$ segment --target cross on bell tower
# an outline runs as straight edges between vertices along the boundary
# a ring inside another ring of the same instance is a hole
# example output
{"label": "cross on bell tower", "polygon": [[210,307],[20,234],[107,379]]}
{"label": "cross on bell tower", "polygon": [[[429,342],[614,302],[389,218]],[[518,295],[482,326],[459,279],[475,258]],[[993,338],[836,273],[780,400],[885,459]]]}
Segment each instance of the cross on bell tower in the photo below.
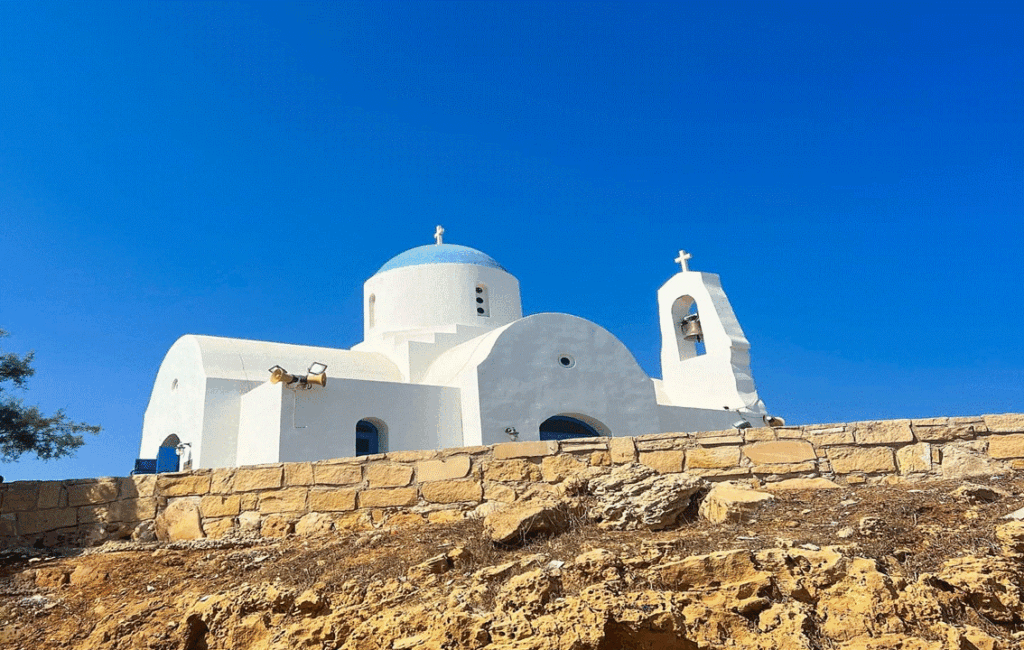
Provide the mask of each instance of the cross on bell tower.
{"label": "cross on bell tower", "polygon": [[436,244],[443,244],[443,235],[445,231],[441,225],[437,225],[434,236]]}
{"label": "cross on bell tower", "polygon": [[692,258],[692,255],[683,250],[679,250],[679,256],[674,261],[680,264],[682,272],[686,272],[690,270],[688,267],[688,260]]}

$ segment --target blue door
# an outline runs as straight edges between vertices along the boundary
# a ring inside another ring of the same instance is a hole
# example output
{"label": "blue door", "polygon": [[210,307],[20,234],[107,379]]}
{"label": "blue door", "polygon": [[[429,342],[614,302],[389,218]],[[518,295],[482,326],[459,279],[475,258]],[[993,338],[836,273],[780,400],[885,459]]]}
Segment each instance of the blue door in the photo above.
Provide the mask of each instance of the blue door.
{"label": "blue door", "polygon": [[174,447],[159,447],[157,457],[157,465],[156,469],[157,473],[168,472],[176,472],[179,468],[179,457]]}

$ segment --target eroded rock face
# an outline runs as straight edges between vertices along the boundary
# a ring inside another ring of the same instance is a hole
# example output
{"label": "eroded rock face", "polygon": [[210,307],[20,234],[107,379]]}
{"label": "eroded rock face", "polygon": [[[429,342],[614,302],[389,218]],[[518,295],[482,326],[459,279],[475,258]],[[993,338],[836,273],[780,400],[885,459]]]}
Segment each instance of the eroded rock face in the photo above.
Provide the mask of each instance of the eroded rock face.
{"label": "eroded rock face", "polygon": [[564,531],[568,526],[567,504],[555,501],[543,501],[538,500],[510,504],[491,511],[484,518],[484,526],[493,542],[503,544],[522,544],[530,537],[541,533],[552,534]]}
{"label": "eroded rock face", "polygon": [[685,474],[661,475],[648,466],[637,464],[618,466],[608,474],[592,478],[588,482],[589,490],[596,502],[588,510],[588,516],[603,528],[615,530],[661,530],[676,524],[690,505],[691,499],[705,484],[701,479]]}

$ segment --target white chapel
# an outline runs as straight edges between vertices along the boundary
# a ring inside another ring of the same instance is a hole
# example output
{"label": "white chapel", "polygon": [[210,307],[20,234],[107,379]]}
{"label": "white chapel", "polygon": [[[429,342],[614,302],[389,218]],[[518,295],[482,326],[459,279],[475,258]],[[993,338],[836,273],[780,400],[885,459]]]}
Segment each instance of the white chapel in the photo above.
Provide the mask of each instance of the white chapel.
{"label": "white chapel", "polygon": [[519,281],[489,255],[469,247],[444,243],[439,225],[434,243],[407,250],[388,261],[363,285],[363,341],[348,350],[186,334],[172,345],[159,369],[144,420],[140,457],[160,459],[160,471],[191,468],[328,459],[401,450],[440,449],[503,442],[711,430],[763,425],[771,419],[757,394],[750,370],[749,346],[716,275],[688,269],[689,254],[680,250],[679,271],[659,289],[662,379],[648,377],[622,342],[598,324],[565,313],[522,314]]}

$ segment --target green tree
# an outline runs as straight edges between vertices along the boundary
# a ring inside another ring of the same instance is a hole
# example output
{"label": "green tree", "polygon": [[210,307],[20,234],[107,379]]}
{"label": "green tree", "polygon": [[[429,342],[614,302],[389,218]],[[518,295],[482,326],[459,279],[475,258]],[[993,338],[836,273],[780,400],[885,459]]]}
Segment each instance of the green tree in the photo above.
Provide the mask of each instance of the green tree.
{"label": "green tree", "polygon": [[[69,421],[62,409],[49,416],[44,416],[36,406],[24,406],[20,400],[5,393],[4,383],[9,382],[19,389],[24,389],[26,380],[36,372],[31,366],[35,353],[30,352],[23,356],[12,353],[0,354],[0,460],[7,462],[17,460],[23,453],[33,453],[40,459],[47,460],[72,455],[76,449],[84,444],[82,433],[99,433],[100,427]],[[7,332],[0,328],[0,338],[7,336]]]}

